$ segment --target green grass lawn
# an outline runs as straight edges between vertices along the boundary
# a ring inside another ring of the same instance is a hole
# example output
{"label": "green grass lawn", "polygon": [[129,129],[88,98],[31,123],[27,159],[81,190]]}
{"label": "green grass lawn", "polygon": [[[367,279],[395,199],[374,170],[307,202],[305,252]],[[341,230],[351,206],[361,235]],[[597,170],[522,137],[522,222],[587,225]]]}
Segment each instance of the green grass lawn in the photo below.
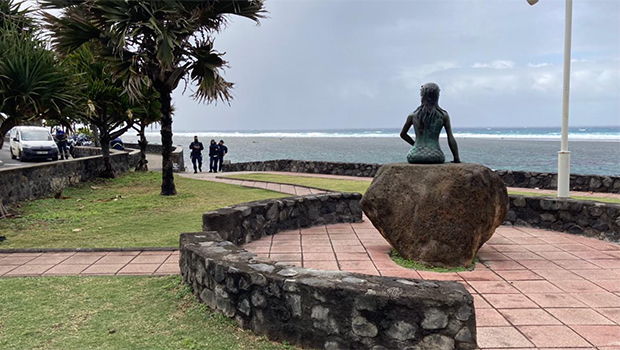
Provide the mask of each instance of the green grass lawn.
{"label": "green grass lawn", "polygon": [[0,279],[0,303],[2,310],[0,321],[0,349],[202,349],[217,350],[237,349],[242,350],[292,349],[292,347],[272,342],[240,329],[229,319],[211,311],[203,304],[199,303],[187,287],[182,285],[180,276],[165,277],[64,277],[8,278]]}
{"label": "green grass lawn", "polygon": [[[278,174],[252,173],[253,174],[231,175],[227,175],[224,177],[245,180],[249,180],[280,183],[297,185],[335,191],[365,193],[370,184],[370,181],[356,180],[344,180],[305,176],[284,175]],[[596,201],[609,203],[620,204],[620,199],[614,198],[584,197],[578,196],[572,196],[573,199]],[[539,193],[526,191],[509,191],[509,194],[513,194],[529,196],[549,196]]]}
{"label": "green grass lawn", "polygon": [[66,189],[62,192],[66,199],[45,198],[12,206],[9,210],[17,214],[15,218],[0,220],[0,232],[7,237],[7,241],[0,243],[0,249],[32,247],[95,247],[178,246],[179,233],[201,231],[202,214],[211,210],[239,203],[285,196],[275,192],[207,181],[195,180],[176,176],[175,181],[179,195],[173,196],[160,196],[161,173],[136,173],[132,172],[112,180],[101,180]]}

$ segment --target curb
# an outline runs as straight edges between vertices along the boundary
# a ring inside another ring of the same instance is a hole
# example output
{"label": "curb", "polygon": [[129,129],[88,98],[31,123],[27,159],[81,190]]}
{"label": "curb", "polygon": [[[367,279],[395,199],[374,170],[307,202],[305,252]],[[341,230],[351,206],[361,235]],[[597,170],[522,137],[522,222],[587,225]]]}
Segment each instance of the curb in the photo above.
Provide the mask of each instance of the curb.
{"label": "curb", "polygon": [[176,247],[134,247],[116,248],[112,247],[110,248],[24,248],[4,249],[0,249],[0,253],[8,254],[13,253],[43,253],[66,252],[108,252],[131,251],[176,251],[180,249]]}

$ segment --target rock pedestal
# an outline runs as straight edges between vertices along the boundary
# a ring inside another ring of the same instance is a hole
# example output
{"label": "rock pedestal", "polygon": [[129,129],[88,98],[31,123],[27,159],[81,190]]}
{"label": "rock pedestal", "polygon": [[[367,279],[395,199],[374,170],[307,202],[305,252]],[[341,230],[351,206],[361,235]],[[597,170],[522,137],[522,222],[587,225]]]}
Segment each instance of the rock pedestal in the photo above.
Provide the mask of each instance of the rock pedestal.
{"label": "rock pedestal", "polygon": [[506,187],[500,177],[487,167],[476,164],[459,163],[429,164],[386,164],[381,167],[361,202],[361,207],[373,224],[402,257],[428,265],[445,267],[470,266],[479,248],[490,239],[496,228],[504,222],[509,204]]}

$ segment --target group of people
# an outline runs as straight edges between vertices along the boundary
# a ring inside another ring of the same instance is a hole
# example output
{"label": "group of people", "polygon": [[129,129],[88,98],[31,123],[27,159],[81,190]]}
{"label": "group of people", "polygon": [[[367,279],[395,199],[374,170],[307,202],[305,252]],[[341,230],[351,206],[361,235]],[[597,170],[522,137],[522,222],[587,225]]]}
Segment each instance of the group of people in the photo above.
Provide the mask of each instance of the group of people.
{"label": "group of people", "polygon": [[[209,151],[209,156],[210,160],[209,165],[209,173],[217,173],[218,171],[222,171],[222,168],[224,157],[228,152],[228,148],[224,145],[224,141],[220,140],[218,144],[213,138],[210,142]],[[194,136],[194,140],[189,147],[191,151],[190,155],[194,170],[194,173],[202,172],[202,152],[204,148],[203,144],[199,141],[197,136]]]}

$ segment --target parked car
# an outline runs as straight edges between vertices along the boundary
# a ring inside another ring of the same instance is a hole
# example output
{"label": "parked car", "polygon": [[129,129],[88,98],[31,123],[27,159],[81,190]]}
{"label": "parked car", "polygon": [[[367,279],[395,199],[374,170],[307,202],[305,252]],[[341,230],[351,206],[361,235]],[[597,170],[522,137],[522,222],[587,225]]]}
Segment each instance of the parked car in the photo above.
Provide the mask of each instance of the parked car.
{"label": "parked car", "polygon": [[48,160],[46,159],[58,160],[59,152],[56,144],[48,128],[28,126],[19,126],[12,129],[10,135],[10,149],[11,157],[23,161],[34,159],[39,159]]}

